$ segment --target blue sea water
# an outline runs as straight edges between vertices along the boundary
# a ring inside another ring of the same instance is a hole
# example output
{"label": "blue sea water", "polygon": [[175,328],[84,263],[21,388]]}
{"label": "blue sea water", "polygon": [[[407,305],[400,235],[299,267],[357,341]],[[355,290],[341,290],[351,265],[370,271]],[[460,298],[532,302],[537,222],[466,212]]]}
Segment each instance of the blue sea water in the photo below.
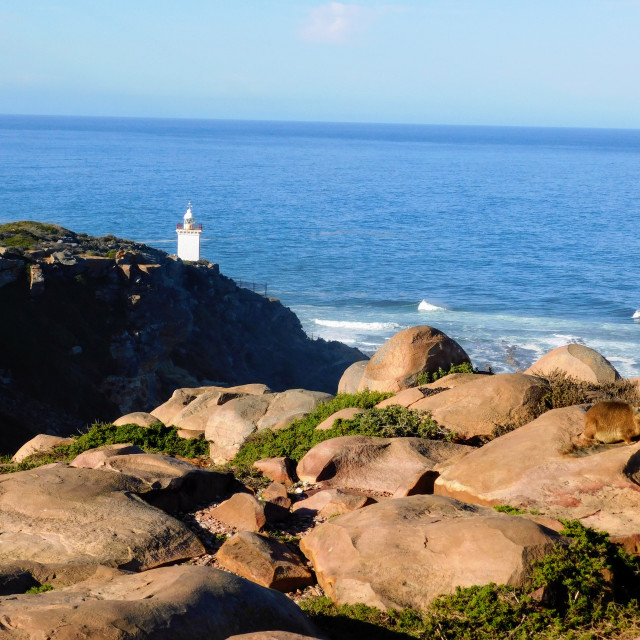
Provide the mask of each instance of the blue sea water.
{"label": "blue sea water", "polygon": [[0,223],[23,219],[53,222],[79,232],[130,238],[175,253],[175,228],[191,200],[196,220],[204,225],[202,254],[229,276],[253,282],[295,310],[309,335],[341,340],[370,354],[396,331],[419,323],[438,327],[462,344],[476,366],[507,372],[528,366],[546,351],[569,342],[582,342],[604,354],[624,376],[640,376],[640,131],[527,128],[0,116]]}

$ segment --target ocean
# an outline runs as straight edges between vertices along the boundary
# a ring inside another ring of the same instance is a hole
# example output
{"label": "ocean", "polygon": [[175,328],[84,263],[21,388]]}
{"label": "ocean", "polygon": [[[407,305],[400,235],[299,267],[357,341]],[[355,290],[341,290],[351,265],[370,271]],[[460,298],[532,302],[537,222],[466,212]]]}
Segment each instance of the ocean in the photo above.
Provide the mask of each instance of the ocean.
{"label": "ocean", "polygon": [[640,130],[438,126],[14,116],[0,116],[0,223],[24,219],[55,223],[79,232],[128,238],[176,253],[175,229],[190,201],[196,221],[203,224],[202,257],[219,264],[223,273],[284,303],[297,314],[309,336],[342,341],[370,354],[400,329],[419,324],[433,325],[461,343],[476,367],[502,372],[521,370],[555,347],[574,342],[589,345],[610,360],[624,377],[640,375]]}

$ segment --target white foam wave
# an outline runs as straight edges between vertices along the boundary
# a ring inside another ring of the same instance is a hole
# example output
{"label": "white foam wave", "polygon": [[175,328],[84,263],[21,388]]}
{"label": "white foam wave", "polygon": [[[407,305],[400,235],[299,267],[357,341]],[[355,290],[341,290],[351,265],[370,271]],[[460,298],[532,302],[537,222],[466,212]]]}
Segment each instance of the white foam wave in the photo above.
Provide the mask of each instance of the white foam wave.
{"label": "white foam wave", "polygon": [[640,319],[640,309],[637,309],[632,316],[633,319]]}
{"label": "white foam wave", "polygon": [[367,331],[379,331],[391,329],[396,329],[400,328],[400,325],[390,322],[369,322],[347,321],[323,320],[315,318],[314,321],[317,325],[334,328],[339,328],[360,330]]}
{"label": "white foam wave", "polygon": [[436,305],[434,305],[423,299],[419,304],[418,306],[418,310],[421,311],[427,311],[446,310],[442,307],[440,307]]}

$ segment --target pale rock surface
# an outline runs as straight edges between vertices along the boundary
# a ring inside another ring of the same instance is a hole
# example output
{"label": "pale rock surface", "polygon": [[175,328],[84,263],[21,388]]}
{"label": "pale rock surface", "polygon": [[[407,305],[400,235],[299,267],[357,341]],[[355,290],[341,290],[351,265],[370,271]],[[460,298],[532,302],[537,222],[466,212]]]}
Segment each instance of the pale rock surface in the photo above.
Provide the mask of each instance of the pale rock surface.
{"label": "pale rock surface", "polygon": [[293,591],[310,585],[314,583],[311,573],[300,556],[291,551],[287,545],[280,541],[247,531],[242,531],[227,539],[218,552],[216,558],[224,568],[265,587],[284,592]]}
{"label": "pale rock surface", "polygon": [[268,631],[264,632],[257,632],[239,635],[234,635],[226,640],[322,640],[321,636],[309,636],[281,631]]}
{"label": "pale rock surface", "polygon": [[274,458],[266,458],[255,461],[253,467],[260,471],[264,476],[273,481],[282,483],[286,485],[293,485],[296,477],[295,472],[295,463],[290,459],[286,457],[276,457]]}
{"label": "pale rock surface", "polygon": [[263,506],[253,495],[246,493],[237,493],[216,507],[211,512],[211,516],[235,528],[240,531],[260,531],[266,523],[266,519]]}
{"label": "pale rock surface", "polygon": [[141,570],[203,554],[203,546],[184,524],[149,504],[136,495],[148,492],[148,485],[140,479],[108,470],[71,468],[61,464],[52,464],[32,470],[0,476],[0,521],[2,525],[2,543],[0,547],[0,564],[28,560],[45,564],[58,563],[99,564]]}
{"label": "pale rock surface", "polygon": [[495,428],[508,425],[520,425],[536,418],[540,413],[542,399],[550,390],[546,382],[538,377],[520,374],[500,374],[496,375],[477,376],[477,379],[425,398],[411,405],[411,410],[428,411],[437,423],[457,433],[460,437],[468,439],[477,436],[491,436]]}
{"label": "pale rock surface", "polygon": [[49,452],[59,446],[73,443],[75,439],[43,434],[39,434],[24,444],[12,457],[12,461],[17,463],[21,462],[33,454],[38,453]]}
{"label": "pale rock surface", "polygon": [[356,510],[377,502],[372,498],[362,494],[346,491],[339,489],[325,489],[317,492],[305,499],[296,502],[293,507],[293,511],[300,514],[313,516],[317,515],[323,518],[329,518]]}
{"label": "pale rock surface", "polygon": [[525,373],[533,375],[546,376],[558,370],[570,377],[580,381],[595,383],[604,383],[613,382],[621,377],[612,364],[596,351],[584,345],[578,344],[570,344],[555,349],[546,354],[530,367]]}
{"label": "pale rock surface", "polygon": [[316,430],[330,430],[338,419],[345,420],[349,420],[353,418],[357,415],[364,412],[364,410],[360,408],[344,408],[334,413],[316,426]]}
{"label": "pale rock surface", "polygon": [[120,444],[106,445],[85,451],[74,458],[70,463],[70,467],[80,468],[97,469],[105,466],[106,461],[113,457],[118,456],[145,453],[142,449],[135,445],[124,443]]}
{"label": "pale rock surface", "polygon": [[392,405],[398,405],[407,408],[412,408],[415,403],[440,391],[453,388],[479,379],[481,374],[465,373],[453,373],[445,376],[432,383],[402,390],[387,399],[382,401],[375,406],[378,408],[383,408]]}
{"label": "pale rock surface", "polygon": [[263,395],[270,392],[269,388],[262,384],[248,384],[228,388],[222,387],[205,387],[177,389],[168,401],[153,411],[154,415],[160,414],[164,423],[168,425],[172,425],[180,429],[204,433],[207,422],[212,414],[219,407],[233,399],[250,395]]}
{"label": "pale rock surface", "polygon": [[345,393],[352,394],[358,392],[363,375],[368,362],[368,360],[362,360],[354,363],[347,368],[341,378],[338,385],[338,393],[341,394]]}
{"label": "pale rock surface", "polygon": [[261,498],[265,501],[264,508],[264,512],[268,522],[283,522],[288,518],[292,502],[289,496],[285,484],[274,482],[268,486],[262,491]]}
{"label": "pale rock surface", "polygon": [[454,592],[457,586],[466,587],[493,582],[519,587],[526,583],[533,562],[552,550],[561,539],[557,534],[531,521],[515,516],[497,513],[492,509],[466,504],[439,496],[420,495],[394,500],[387,500],[330,520],[318,526],[301,540],[301,550],[312,562],[320,585],[328,596],[338,603],[362,603],[384,609],[410,607],[423,609],[437,596]]}
{"label": "pale rock surface", "polygon": [[374,391],[395,392],[416,385],[419,374],[423,372],[434,372],[441,368],[448,370],[451,366],[470,362],[469,357],[459,344],[437,329],[427,326],[418,326],[403,330],[392,337],[368,361],[358,388],[359,392],[367,388]]}
{"label": "pale rock surface", "polygon": [[227,402],[211,415],[206,427],[205,437],[210,443],[210,456],[215,463],[223,463],[233,458],[250,435],[265,428],[276,430],[284,428],[297,418],[302,418],[315,409],[318,404],[333,399],[330,394],[299,389],[293,389],[280,393],[240,397]]}
{"label": "pale rock surface", "polygon": [[332,487],[390,493],[397,497],[420,493],[430,493],[433,488],[433,483],[438,474],[434,469],[436,465],[473,449],[464,445],[418,438],[380,438],[368,436],[344,436],[323,441],[311,449],[298,463],[297,474],[301,480],[313,483],[323,482]]}
{"label": "pale rock surface", "polygon": [[284,595],[225,572],[208,567],[183,565],[159,568],[143,573],[99,576],[64,589],[33,595],[23,595],[0,598],[2,639],[51,638],[70,640],[89,637],[111,640],[151,638],[155,640],[224,640],[233,635],[273,630],[281,630],[314,637],[314,629],[299,608]]}
{"label": "pale rock surface", "polygon": [[519,508],[539,510],[548,517],[580,520],[584,525],[608,532],[616,539],[623,540],[640,539],[640,443],[631,445],[619,444],[607,445],[580,451],[591,455],[574,456],[565,453],[583,430],[586,406],[573,406],[547,412],[531,423],[496,439],[471,453],[462,460],[444,469],[435,484],[435,493],[481,504],[508,504]]}
{"label": "pale rock surface", "polygon": [[153,424],[160,422],[158,418],[150,413],[144,412],[134,412],[124,415],[113,422],[114,426],[121,426],[131,424],[145,428]]}

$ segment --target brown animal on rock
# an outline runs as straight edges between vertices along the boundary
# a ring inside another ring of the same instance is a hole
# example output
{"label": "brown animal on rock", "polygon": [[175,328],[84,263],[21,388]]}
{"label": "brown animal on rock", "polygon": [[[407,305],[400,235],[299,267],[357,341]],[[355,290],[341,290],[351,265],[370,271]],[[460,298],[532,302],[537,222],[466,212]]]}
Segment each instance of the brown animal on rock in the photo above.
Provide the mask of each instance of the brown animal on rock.
{"label": "brown animal on rock", "polygon": [[584,443],[587,444],[596,441],[607,444],[623,441],[627,444],[632,444],[632,438],[640,436],[640,409],[624,402],[616,401],[607,401],[596,404],[585,413],[585,429],[581,436]]}

